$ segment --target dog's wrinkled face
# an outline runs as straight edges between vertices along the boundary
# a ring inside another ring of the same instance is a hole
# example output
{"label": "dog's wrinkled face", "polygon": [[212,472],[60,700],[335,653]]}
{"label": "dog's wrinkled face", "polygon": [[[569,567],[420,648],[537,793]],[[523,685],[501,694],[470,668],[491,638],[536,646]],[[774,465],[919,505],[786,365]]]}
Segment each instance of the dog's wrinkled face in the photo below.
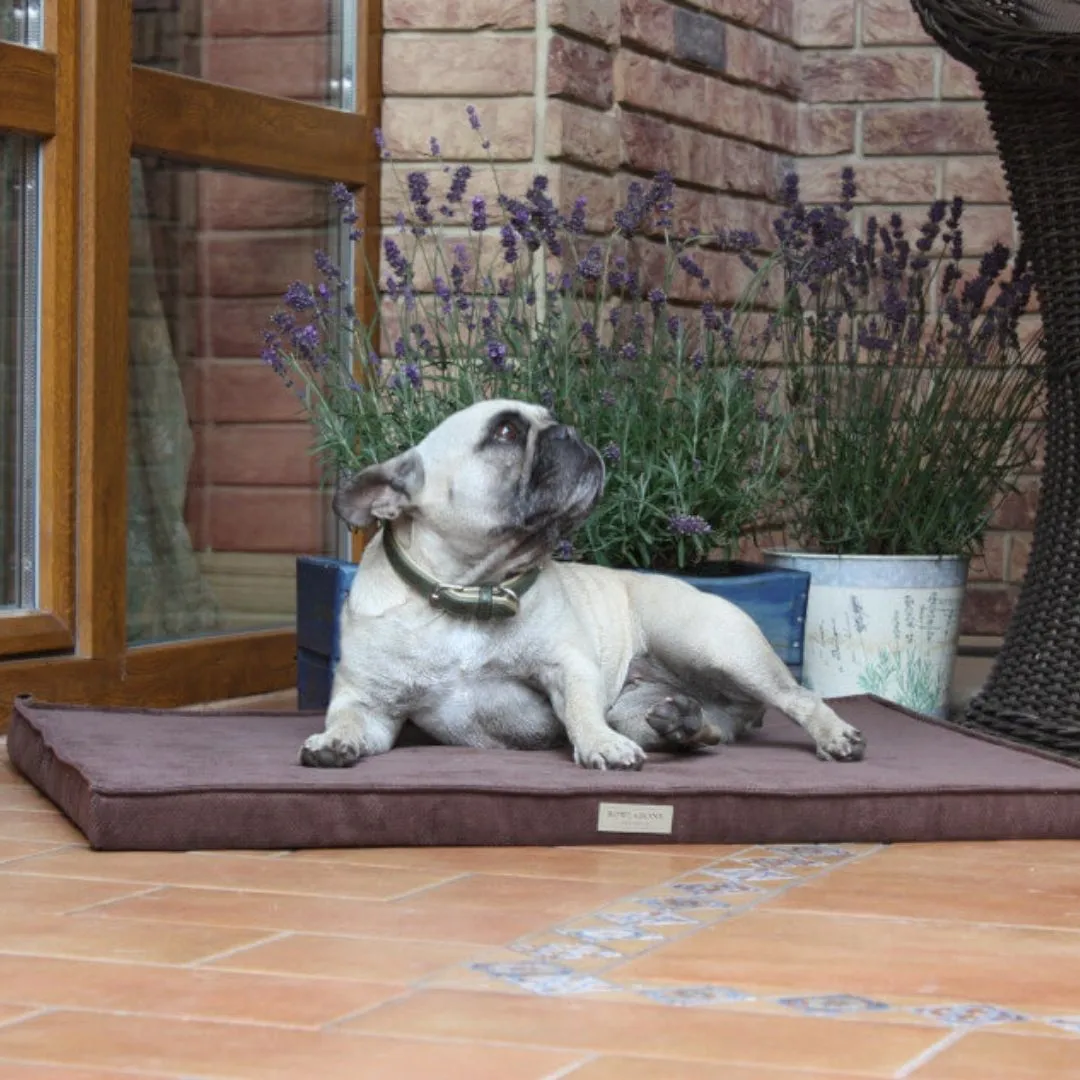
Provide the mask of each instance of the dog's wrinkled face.
{"label": "dog's wrinkled face", "polygon": [[457,556],[478,558],[500,545],[513,552],[515,566],[538,559],[585,520],[603,493],[604,467],[600,455],[571,429],[559,423],[546,408],[521,402],[497,400],[479,403],[452,415],[413,449],[385,463],[368,468],[342,485],[334,500],[335,511],[349,524],[361,526],[408,515],[434,532]]}

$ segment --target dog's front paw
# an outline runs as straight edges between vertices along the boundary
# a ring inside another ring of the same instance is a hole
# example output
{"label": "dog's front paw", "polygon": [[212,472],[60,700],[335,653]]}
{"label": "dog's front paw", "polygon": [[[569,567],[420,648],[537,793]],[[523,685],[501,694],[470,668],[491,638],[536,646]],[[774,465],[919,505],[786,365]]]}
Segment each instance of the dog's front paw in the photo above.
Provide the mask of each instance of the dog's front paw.
{"label": "dog's front paw", "polygon": [[847,762],[862,760],[866,749],[866,739],[859,730],[841,721],[827,735],[819,740],[816,748],[818,757],[823,760]]}
{"label": "dog's front paw", "polygon": [[353,766],[365,755],[363,747],[358,734],[342,731],[325,731],[310,736],[303,745],[300,752],[300,762],[304,767],[341,768]]}
{"label": "dog's front paw", "polygon": [[630,739],[610,729],[575,745],[574,750],[575,763],[585,768],[603,770],[640,770],[645,763],[645,754],[641,747]]}

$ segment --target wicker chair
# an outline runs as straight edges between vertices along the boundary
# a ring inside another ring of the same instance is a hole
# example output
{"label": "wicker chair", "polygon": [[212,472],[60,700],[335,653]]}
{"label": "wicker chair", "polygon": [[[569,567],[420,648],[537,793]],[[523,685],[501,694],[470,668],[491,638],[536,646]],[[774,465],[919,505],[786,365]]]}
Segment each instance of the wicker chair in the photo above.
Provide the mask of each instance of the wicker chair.
{"label": "wicker chair", "polygon": [[1029,567],[1005,640],[985,687],[968,706],[962,722],[987,733],[1080,758],[1080,0],[911,0],[927,32],[953,57],[973,68],[979,78],[1023,238],[1035,274],[1043,319],[1047,397],[1046,460]]}

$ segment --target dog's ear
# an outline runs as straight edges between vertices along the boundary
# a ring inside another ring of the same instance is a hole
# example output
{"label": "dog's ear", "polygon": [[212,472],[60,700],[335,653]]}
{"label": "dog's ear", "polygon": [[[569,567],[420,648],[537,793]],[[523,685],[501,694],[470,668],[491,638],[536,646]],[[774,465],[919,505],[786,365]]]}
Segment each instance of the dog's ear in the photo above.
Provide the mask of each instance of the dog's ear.
{"label": "dog's ear", "polygon": [[333,508],[336,514],[349,525],[358,528],[368,527],[376,520],[394,520],[411,507],[424,482],[424,468],[419,454],[415,449],[411,449],[386,462],[371,466],[342,480],[334,497]]}

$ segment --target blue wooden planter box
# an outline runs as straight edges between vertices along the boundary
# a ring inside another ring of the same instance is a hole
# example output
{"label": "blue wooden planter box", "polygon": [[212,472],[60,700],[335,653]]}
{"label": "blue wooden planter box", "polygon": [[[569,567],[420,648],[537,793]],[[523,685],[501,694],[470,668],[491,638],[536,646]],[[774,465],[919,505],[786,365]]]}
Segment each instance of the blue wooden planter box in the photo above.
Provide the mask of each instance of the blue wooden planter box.
{"label": "blue wooden planter box", "polygon": [[[736,562],[713,563],[681,576],[701,590],[728,599],[751,616],[797,679],[801,679],[805,622],[810,576],[807,572]],[[328,705],[334,670],[340,657],[339,615],[355,577],[357,565],[332,558],[303,556],[297,559],[297,646],[299,707],[303,709],[323,709]]]}

